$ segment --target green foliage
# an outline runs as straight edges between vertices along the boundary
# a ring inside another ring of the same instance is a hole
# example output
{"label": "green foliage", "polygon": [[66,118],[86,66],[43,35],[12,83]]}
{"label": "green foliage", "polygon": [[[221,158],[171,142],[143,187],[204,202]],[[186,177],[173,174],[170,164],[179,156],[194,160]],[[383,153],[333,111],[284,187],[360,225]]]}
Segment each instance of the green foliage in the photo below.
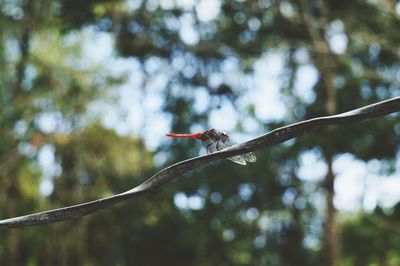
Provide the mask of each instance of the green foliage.
{"label": "green foliage", "polygon": [[397,251],[400,244],[399,232],[398,232],[399,204],[397,204],[385,214],[381,208],[376,208],[372,214],[363,214],[344,223],[343,228],[343,235],[342,244],[344,260],[348,265],[368,265],[372,264],[387,265],[395,265],[399,263],[399,259],[397,255]]}
{"label": "green foliage", "polygon": [[[149,152],[144,144],[145,136],[125,137],[93,120],[90,107],[97,101],[110,101],[111,90],[127,80],[107,73],[111,68],[86,62],[82,47],[82,36],[85,29],[111,34],[115,44],[113,56],[137,62],[143,76],[143,97],[154,88],[147,85],[161,74],[166,81],[161,88],[163,99],[162,110],[171,120],[171,131],[182,132],[208,127],[210,113],[230,104],[239,114],[238,130],[246,131],[246,118],[258,122],[259,132],[246,132],[252,135],[284,125],[292,121],[341,112],[398,95],[399,37],[399,21],[394,1],[220,1],[220,14],[209,20],[201,18],[198,6],[168,5],[168,1],[41,0],[37,1],[9,1],[0,1],[0,215],[4,218],[91,200],[126,190],[139,183],[166,165],[199,154],[199,145],[190,139],[162,143],[154,153]],[[216,162],[196,170],[148,195],[103,212],[76,221],[6,232],[0,236],[0,265],[321,265],[324,258],[323,197],[328,185],[301,181],[298,174],[302,152],[312,150],[328,164],[332,156],[349,153],[362,160],[379,159],[384,167],[383,175],[395,172],[395,158],[399,148],[398,118],[391,116],[316,132],[287,143],[257,152],[257,163],[247,167],[239,167],[227,161]],[[400,244],[393,229],[398,217],[397,208],[389,215],[378,209],[372,214],[364,214],[343,223],[342,240],[343,265],[365,265],[369,263],[398,263],[397,251]],[[276,52],[283,55],[284,71],[280,75],[281,95],[287,105],[288,116],[281,120],[267,123],[257,116],[255,102],[241,107],[241,100],[255,91],[248,82],[254,73],[254,63],[265,54]],[[296,90],[296,78],[303,66],[312,66],[318,72],[318,80],[312,88],[313,97],[309,100]],[[332,37],[346,39],[346,52],[335,52],[329,44]],[[40,155],[49,149],[55,170],[42,169]],[[202,111],[195,109],[197,93],[206,91],[208,99]],[[180,29],[188,25],[196,33],[190,39]],[[158,156],[166,157],[165,165],[155,165]],[[51,189],[43,193],[44,180],[51,184]]]}

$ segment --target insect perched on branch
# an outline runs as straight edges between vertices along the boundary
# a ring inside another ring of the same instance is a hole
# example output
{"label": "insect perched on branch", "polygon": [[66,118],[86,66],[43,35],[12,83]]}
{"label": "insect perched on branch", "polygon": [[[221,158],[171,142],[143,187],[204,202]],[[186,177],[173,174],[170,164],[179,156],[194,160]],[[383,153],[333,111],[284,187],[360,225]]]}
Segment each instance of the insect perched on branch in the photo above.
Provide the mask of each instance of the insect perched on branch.
{"label": "insect perched on branch", "polygon": [[[209,154],[225,149],[236,144],[237,144],[229,135],[228,133],[222,132],[215,129],[210,129],[205,131],[191,134],[180,134],[170,133],[165,135],[169,137],[180,138],[190,138],[197,139],[201,140],[203,145]],[[250,152],[239,155],[226,158],[238,164],[246,165],[246,162],[256,162],[256,157],[253,152]]]}

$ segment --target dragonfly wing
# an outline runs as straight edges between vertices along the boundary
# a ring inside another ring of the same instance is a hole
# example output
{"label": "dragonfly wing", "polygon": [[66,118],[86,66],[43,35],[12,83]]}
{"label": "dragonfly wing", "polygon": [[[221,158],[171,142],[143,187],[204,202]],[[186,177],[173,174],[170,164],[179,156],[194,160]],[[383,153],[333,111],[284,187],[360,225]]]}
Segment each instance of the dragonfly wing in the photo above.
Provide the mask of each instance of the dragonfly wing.
{"label": "dragonfly wing", "polygon": [[[221,140],[214,142],[211,143],[207,143],[205,147],[207,151],[208,154],[216,152],[224,149],[236,144],[235,142],[230,139],[226,139],[225,141]],[[228,159],[238,164],[242,165],[246,165],[246,161],[251,162],[255,162],[256,160],[255,154],[251,152],[245,154],[234,156],[227,158]]]}
{"label": "dragonfly wing", "polygon": [[214,153],[214,152],[218,151],[218,142],[212,142],[214,143],[210,143],[205,146],[207,153],[208,154]]}
{"label": "dragonfly wing", "polygon": [[256,162],[256,157],[254,153],[252,152],[250,152],[248,153],[240,155],[244,158],[245,161],[250,162]]}
{"label": "dragonfly wing", "polygon": [[239,156],[228,157],[227,159],[232,161],[233,162],[234,162],[241,165],[246,165],[246,161],[243,157],[239,155]]}
{"label": "dragonfly wing", "polygon": [[[229,139],[225,141],[226,142],[220,141],[216,142],[216,147],[218,151],[221,150],[222,150],[235,144],[235,143],[229,140]],[[230,160],[232,160],[231,161],[241,165],[246,165],[246,160],[240,155],[236,155],[238,156],[233,156],[226,159]]]}
{"label": "dragonfly wing", "polygon": [[[247,153],[236,156],[229,158],[230,160],[240,164],[245,165],[243,162],[256,162],[256,157],[254,153],[252,152],[248,152],[250,153]],[[217,148],[223,149],[234,145],[237,143],[229,137],[228,139],[224,141],[226,142],[220,141],[218,143]],[[220,147],[218,147],[218,146],[222,146]],[[240,160],[239,158],[240,156]]]}

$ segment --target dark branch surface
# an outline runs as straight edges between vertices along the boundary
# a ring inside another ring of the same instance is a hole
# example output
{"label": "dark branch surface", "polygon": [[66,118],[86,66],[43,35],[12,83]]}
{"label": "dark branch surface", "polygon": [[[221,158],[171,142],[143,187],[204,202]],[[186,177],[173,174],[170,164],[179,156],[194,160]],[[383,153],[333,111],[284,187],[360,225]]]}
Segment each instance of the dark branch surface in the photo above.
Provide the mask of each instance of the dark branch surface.
{"label": "dark branch surface", "polygon": [[65,220],[76,218],[87,215],[102,209],[108,208],[122,201],[136,197],[149,192],[154,189],[170,181],[187,172],[213,161],[264,148],[268,146],[278,144],[290,139],[297,137],[322,127],[330,125],[361,120],[381,116],[400,111],[400,97],[394,98],[337,115],[316,118],[300,122],[276,129],[244,143],[236,145],[222,151],[207,155],[197,157],[182,161],[163,169],[141,184],[128,191],[112,196],[80,204],[51,210],[27,215],[3,220],[0,220],[0,229],[21,227],[53,223]]}

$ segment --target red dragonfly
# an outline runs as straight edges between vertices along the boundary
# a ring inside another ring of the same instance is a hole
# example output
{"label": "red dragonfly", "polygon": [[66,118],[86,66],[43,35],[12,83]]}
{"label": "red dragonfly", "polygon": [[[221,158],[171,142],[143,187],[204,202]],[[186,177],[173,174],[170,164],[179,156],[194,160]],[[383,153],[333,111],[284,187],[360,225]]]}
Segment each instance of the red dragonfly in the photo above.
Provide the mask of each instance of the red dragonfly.
{"label": "red dragonfly", "polygon": [[[227,133],[219,131],[215,129],[210,129],[205,131],[191,134],[174,134],[176,133],[165,134],[166,136],[178,138],[190,138],[197,139],[201,140],[203,145],[206,149],[208,154],[216,152],[224,149],[236,144],[230,137]],[[246,162],[256,162],[256,155],[252,152],[243,154],[227,158],[228,159],[234,162],[242,165],[246,165]]]}

